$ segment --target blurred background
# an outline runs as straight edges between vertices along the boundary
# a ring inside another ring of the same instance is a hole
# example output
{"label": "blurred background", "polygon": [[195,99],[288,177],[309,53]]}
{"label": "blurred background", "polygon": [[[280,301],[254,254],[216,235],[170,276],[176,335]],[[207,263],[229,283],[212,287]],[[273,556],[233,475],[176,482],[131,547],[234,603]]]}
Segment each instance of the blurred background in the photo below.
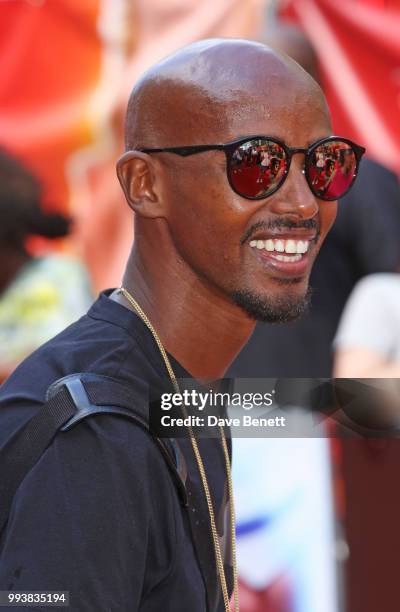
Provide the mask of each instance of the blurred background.
{"label": "blurred background", "polygon": [[[86,311],[93,297],[104,288],[119,284],[132,239],[132,219],[115,176],[115,163],[123,148],[123,120],[127,98],[136,79],[147,67],[176,48],[198,39],[218,36],[248,38],[264,42],[291,55],[320,82],[328,98],[335,132],[368,148],[359,183],[340,204],[338,220],[313,272],[314,297],[309,317],[294,326],[258,326],[251,342],[232,367],[231,376],[329,377],[337,367],[341,376],[363,375],[353,369],[361,360],[350,351],[362,348],[368,358],[374,348],[400,379],[400,350],[391,358],[400,343],[400,327],[395,325],[387,346],[368,344],[369,323],[373,315],[378,336],[389,315],[360,307],[369,314],[361,329],[363,338],[354,348],[346,331],[336,336],[344,308],[355,287],[366,276],[386,275],[383,298],[379,288],[363,298],[399,310],[400,232],[400,0],[80,0],[6,0],[0,3],[0,380],[4,379],[27,354]],[[397,608],[397,569],[400,559],[400,497],[395,486],[400,454],[396,440],[374,445],[364,440],[265,440],[251,445],[240,439],[235,450],[235,482],[238,510],[238,547],[242,612],[391,612]],[[355,329],[349,313],[346,329]]]}

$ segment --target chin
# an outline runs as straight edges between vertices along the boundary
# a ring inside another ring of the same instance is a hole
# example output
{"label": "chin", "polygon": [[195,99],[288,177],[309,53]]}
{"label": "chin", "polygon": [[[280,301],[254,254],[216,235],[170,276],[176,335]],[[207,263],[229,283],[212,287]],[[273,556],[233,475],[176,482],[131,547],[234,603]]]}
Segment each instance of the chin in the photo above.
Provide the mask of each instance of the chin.
{"label": "chin", "polygon": [[241,308],[245,313],[253,319],[261,322],[272,323],[285,323],[296,320],[306,313],[309,307],[311,298],[312,291],[309,285],[305,291],[290,291],[288,285],[297,285],[305,279],[290,279],[290,282],[286,281],[278,283],[286,286],[286,290],[277,292],[273,295],[267,295],[261,294],[247,290],[234,291],[231,296],[235,304]]}

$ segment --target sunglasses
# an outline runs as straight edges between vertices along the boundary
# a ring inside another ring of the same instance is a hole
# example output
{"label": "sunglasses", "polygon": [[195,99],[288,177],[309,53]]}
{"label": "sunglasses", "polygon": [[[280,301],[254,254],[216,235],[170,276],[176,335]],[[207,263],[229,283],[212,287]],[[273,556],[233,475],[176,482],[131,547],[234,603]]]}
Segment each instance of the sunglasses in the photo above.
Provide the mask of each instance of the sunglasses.
{"label": "sunglasses", "polygon": [[307,148],[291,148],[278,139],[266,136],[250,136],[222,144],[161,148],[145,148],[140,151],[147,153],[169,152],[184,157],[212,150],[221,150],[225,152],[227,164],[227,177],[230,185],[234,192],[247,199],[256,200],[267,198],[278,190],[286,180],[294,154],[301,153],[305,155],[304,173],[311,191],[317,198],[327,201],[332,201],[342,197],[349,191],[356,178],[360,161],[365,149],[350,140],[336,136],[332,136],[318,140]]}

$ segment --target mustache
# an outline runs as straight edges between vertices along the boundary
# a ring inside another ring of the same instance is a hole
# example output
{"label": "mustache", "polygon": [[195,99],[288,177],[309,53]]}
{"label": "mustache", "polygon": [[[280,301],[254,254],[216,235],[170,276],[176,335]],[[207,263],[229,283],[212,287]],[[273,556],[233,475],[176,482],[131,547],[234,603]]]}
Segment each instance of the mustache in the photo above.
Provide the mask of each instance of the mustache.
{"label": "mustache", "polygon": [[254,224],[246,231],[241,240],[241,244],[244,244],[251,236],[255,232],[260,230],[271,231],[283,228],[292,230],[302,228],[316,230],[316,236],[315,240],[316,242],[320,234],[320,227],[318,222],[314,219],[306,219],[301,221],[295,222],[289,219],[280,218],[282,219],[277,219],[268,222],[264,221],[260,221]]}

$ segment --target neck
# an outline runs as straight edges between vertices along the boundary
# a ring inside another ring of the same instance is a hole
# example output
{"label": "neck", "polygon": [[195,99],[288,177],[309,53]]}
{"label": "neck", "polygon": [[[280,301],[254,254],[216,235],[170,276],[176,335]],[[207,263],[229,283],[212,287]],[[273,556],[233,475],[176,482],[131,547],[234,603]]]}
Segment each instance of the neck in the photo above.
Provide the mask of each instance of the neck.
{"label": "neck", "polygon": [[[167,262],[165,258],[158,258],[154,250],[135,247],[131,253],[122,284],[138,302],[152,323],[166,350],[189,372],[198,380],[205,381],[223,377],[228,367],[246,343],[254,330],[255,322],[225,296],[220,294],[197,276],[193,272],[182,260],[174,259]],[[121,302],[129,306],[121,296]]]}

